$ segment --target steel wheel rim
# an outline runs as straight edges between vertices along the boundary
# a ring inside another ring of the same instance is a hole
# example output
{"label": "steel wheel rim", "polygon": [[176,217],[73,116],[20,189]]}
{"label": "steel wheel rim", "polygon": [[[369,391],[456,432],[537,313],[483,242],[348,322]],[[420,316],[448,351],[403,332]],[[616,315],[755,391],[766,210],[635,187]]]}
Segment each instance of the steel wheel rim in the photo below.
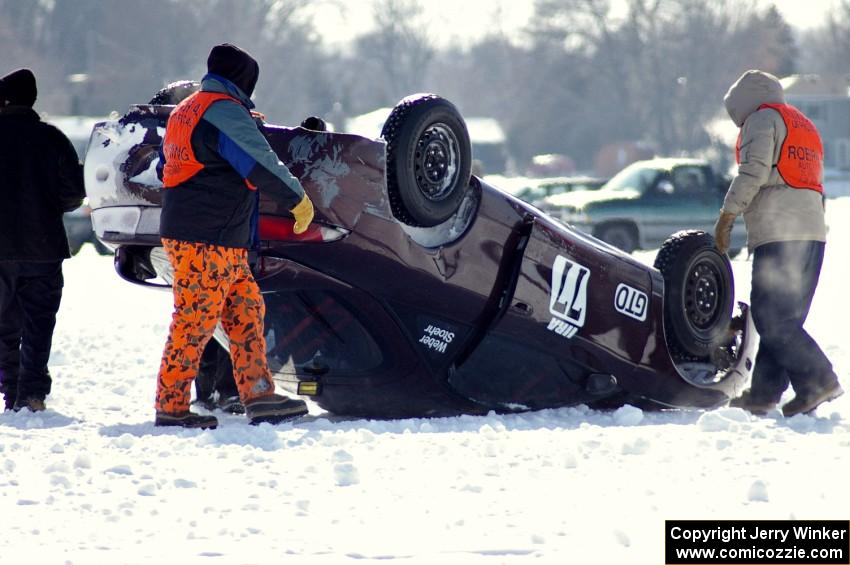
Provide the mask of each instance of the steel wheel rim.
{"label": "steel wheel rim", "polygon": [[697,329],[703,331],[709,330],[716,321],[720,312],[721,302],[722,275],[717,266],[709,259],[696,262],[690,270],[686,279],[684,293],[685,301],[684,306],[686,315],[690,324]]}
{"label": "steel wheel rim", "polygon": [[453,191],[459,171],[460,150],[457,138],[450,128],[446,124],[436,123],[428,127],[417,140],[414,156],[414,174],[417,186],[425,198],[432,201],[442,201]]}

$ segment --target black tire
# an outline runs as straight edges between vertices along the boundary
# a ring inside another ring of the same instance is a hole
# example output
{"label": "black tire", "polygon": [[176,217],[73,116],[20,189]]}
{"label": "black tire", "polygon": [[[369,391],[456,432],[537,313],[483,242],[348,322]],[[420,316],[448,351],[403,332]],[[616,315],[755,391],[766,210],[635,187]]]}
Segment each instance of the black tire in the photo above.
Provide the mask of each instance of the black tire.
{"label": "black tire", "polygon": [[158,91],[148,103],[152,105],[175,105],[192,94],[200,89],[200,82],[189,80],[182,81],[172,82]]}
{"label": "black tire", "polygon": [[632,253],[638,246],[638,235],[635,227],[625,223],[614,223],[604,225],[598,228],[596,237],[601,240],[628,253]]}
{"label": "black tire", "polygon": [[714,349],[723,343],[730,323],[734,304],[734,281],[730,262],[727,256],[719,252],[711,235],[702,231],[689,230],[677,232],[664,242],[653,265],[663,274],[665,285],[665,333],[670,351],[678,360],[701,359],[708,357]]}
{"label": "black tire", "polygon": [[455,214],[469,187],[472,160],[470,140],[465,123],[455,106],[441,97],[430,93],[403,99],[393,110],[383,126],[381,136],[387,141],[387,184],[390,203],[394,216],[408,225],[429,227],[442,223]]}

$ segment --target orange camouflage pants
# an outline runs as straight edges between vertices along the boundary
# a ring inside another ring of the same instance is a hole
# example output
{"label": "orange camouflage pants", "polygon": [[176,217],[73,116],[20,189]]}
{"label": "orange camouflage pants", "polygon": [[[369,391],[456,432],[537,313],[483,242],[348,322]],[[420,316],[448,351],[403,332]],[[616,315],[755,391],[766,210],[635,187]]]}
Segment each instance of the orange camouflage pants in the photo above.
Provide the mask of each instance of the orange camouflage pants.
{"label": "orange camouflage pants", "polygon": [[183,412],[189,409],[192,382],[197,374],[202,353],[219,320],[230,340],[230,352],[236,384],[243,402],[273,393],[274,385],[267,365],[265,341],[263,334],[264,302],[247,262],[247,250],[163,238],[163,246],[174,271],[173,293],[174,297],[174,311],[158,377],[156,396],[156,410],[169,413]]}

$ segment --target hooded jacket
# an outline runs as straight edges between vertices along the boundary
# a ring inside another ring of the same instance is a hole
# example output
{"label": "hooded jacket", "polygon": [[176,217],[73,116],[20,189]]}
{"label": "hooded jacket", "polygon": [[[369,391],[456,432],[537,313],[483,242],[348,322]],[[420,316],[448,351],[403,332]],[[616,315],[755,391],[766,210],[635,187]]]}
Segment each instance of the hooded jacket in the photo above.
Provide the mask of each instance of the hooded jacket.
{"label": "hooded jacket", "polygon": [[79,207],[85,197],[82,168],[72,144],[64,134],[52,125],[44,123],[33,109],[27,106],[8,106],[0,108],[0,219],[0,261],[60,261],[71,256],[63,223],[63,213]]}
{"label": "hooded jacket", "polygon": [[752,70],[742,75],[730,88],[723,100],[730,118],[741,129],[740,158],[737,174],[730,185],[724,200],[723,211],[737,215],[743,214],[747,230],[749,250],[765,243],[781,241],[826,241],[826,230],[822,195],[815,191],[790,187],[785,183],[776,167],[787,131],[783,118],[776,110],[769,108],[758,109],[762,104],[786,104],[782,87],[777,78],[765,72]]}
{"label": "hooded jacket", "polygon": [[[202,79],[200,91],[227,95],[226,99],[218,100],[209,105],[194,127],[190,141],[195,158],[202,166],[201,170],[176,186],[164,190],[159,235],[171,239],[240,248],[251,248],[257,245],[258,189],[276,191],[279,198],[292,208],[303,198],[304,192],[300,183],[280,160],[260,131],[250,112],[254,106],[244,88],[252,91],[257,78],[258,66],[248,54],[232,46],[216,46],[211,54],[208,74]],[[159,174],[167,162],[161,147]],[[229,73],[230,77],[214,74],[213,70]],[[227,56],[222,63],[222,52]]]}

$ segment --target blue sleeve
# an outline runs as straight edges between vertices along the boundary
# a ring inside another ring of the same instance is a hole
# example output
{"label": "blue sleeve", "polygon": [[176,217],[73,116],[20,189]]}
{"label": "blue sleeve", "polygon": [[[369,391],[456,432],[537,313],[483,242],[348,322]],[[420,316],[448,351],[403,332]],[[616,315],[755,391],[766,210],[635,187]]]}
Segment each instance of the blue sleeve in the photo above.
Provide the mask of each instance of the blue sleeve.
{"label": "blue sleeve", "polygon": [[247,179],[257,163],[250,154],[245,151],[229,137],[223,131],[219,130],[218,143],[218,152],[242,177]]}
{"label": "blue sleeve", "polygon": [[280,160],[258,128],[247,109],[237,103],[228,101],[219,101],[212,104],[204,114],[203,118],[221,132],[218,142],[220,153],[242,176],[261,188],[267,188],[269,184],[276,184],[285,190],[291,191],[293,206],[303,198],[304,192],[300,182]]}

